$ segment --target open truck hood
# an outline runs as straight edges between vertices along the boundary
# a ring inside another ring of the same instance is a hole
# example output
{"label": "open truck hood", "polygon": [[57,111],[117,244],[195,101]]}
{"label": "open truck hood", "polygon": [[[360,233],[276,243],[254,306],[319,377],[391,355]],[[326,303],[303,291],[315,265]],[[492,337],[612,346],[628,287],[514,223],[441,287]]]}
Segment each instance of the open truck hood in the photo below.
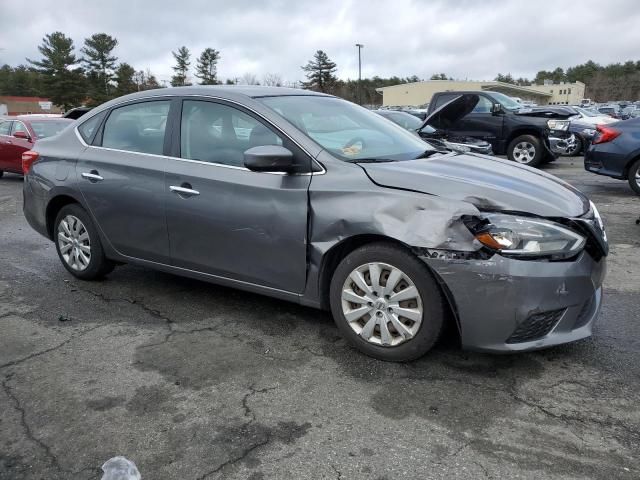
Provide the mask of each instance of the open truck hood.
{"label": "open truck hood", "polygon": [[480,100],[478,94],[463,94],[456,97],[439,107],[426,117],[421,128],[423,128],[427,125],[439,130],[445,130],[449,128],[472,111]]}
{"label": "open truck hood", "polygon": [[538,170],[492,157],[469,154],[445,154],[423,159],[395,162],[359,164],[376,184],[386,187],[410,190],[471,203],[481,210],[523,212],[545,217],[560,217],[567,218],[581,216],[589,210],[589,201],[582,193],[562,180]]}

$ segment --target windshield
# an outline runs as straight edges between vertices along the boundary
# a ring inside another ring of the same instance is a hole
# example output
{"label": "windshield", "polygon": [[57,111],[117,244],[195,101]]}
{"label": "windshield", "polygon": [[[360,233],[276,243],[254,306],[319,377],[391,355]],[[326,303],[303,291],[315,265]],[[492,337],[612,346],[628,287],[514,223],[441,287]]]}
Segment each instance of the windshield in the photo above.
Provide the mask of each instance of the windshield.
{"label": "windshield", "polygon": [[394,112],[381,115],[386,118],[387,118],[395,123],[408,130],[415,131],[421,127],[423,123],[420,119],[413,115],[407,113],[401,112]]}
{"label": "windshield", "polygon": [[590,110],[578,107],[576,107],[574,108],[582,114],[588,117],[592,117],[599,116],[599,113],[592,110]]}
{"label": "windshield", "polygon": [[423,155],[426,150],[435,150],[415,135],[374,113],[347,101],[331,97],[301,95],[297,96],[285,96],[265,97],[257,99],[292,123],[313,140],[341,160],[356,162],[360,160],[397,161],[414,159]]}
{"label": "windshield", "polygon": [[500,103],[502,104],[502,106],[508,110],[518,110],[524,107],[522,105],[506,95],[498,92],[490,92],[491,96]]}
{"label": "windshield", "polygon": [[73,121],[69,120],[48,120],[46,121],[31,121],[30,124],[37,138],[41,138],[39,139],[50,137],[57,134],[69,125]]}

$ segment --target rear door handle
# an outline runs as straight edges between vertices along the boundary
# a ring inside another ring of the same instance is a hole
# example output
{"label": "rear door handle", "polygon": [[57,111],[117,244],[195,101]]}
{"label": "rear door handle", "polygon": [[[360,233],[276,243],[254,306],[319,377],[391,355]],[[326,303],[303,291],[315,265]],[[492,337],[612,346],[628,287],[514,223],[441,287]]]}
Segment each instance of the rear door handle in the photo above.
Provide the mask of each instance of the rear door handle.
{"label": "rear door handle", "polygon": [[94,170],[90,171],[92,172],[85,172],[81,173],[82,177],[89,180],[89,181],[94,182],[102,181],[104,178],[98,174],[98,172]]}
{"label": "rear door handle", "polygon": [[180,186],[170,186],[169,188],[172,192],[176,193],[181,196],[185,196],[186,197],[199,195],[200,193],[199,191],[192,189],[190,184],[185,183]]}

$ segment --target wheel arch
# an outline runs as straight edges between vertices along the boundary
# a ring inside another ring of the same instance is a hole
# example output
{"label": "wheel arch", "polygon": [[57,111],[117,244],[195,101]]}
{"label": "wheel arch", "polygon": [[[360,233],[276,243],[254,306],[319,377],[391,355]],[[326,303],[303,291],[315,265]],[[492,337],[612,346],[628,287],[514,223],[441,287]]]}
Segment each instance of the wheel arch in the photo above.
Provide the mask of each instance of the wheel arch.
{"label": "wheel arch", "polygon": [[53,233],[55,220],[58,214],[63,207],[70,204],[77,204],[81,205],[81,202],[73,196],[67,193],[61,193],[51,198],[47,204],[45,216],[46,216],[46,230],[49,238],[53,240]]}
{"label": "wheel arch", "polygon": [[626,163],[623,171],[623,175],[626,179],[628,177],[629,171],[634,164],[638,161],[640,161],[640,149],[631,154],[629,159]]}
{"label": "wheel arch", "polygon": [[542,132],[538,130],[528,127],[522,127],[524,128],[519,128],[511,132],[507,138],[506,145],[507,149],[508,149],[512,141],[518,137],[524,135],[531,135],[537,138],[542,141],[544,141]]}
{"label": "wheel arch", "polygon": [[[325,310],[330,310],[330,285],[332,277],[338,265],[345,257],[358,248],[371,243],[386,243],[398,246],[415,256],[416,255],[412,248],[405,243],[394,238],[378,234],[361,234],[352,236],[343,240],[332,247],[324,254],[319,274],[319,293],[320,307]],[[455,300],[444,279],[434,271],[432,267],[426,263],[424,263],[436,282],[444,299],[447,309],[445,320],[445,324],[449,324],[454,323],[458,338],[460,338],[460,324],[457,311],[457,306]]]}

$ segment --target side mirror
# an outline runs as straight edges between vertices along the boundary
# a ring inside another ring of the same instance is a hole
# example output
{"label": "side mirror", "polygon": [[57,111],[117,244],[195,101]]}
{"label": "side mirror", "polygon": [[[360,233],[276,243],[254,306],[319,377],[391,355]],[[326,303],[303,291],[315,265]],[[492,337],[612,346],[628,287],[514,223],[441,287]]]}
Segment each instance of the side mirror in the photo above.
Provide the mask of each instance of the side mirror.
{"label": "side mirror", "polygon": [[498,103],[494,103],[491,108],[491,113],[494,114],[494,115],[499,113],[502,112],[502,105]]}
{"label": "side mirror", "polygon": [[26,132],[22,131],[18,131],[13,134],[13,137],[28,140],[32,139],[31,138]]}
{"label": "side mirror", "polygon": [[291,171],[293,166],[293,155],[291,151],[281,146],[275,145],[265,145],[251,148],[244,152],[244,165],[250,170],[258,172],[283,172],[287,173]]}

